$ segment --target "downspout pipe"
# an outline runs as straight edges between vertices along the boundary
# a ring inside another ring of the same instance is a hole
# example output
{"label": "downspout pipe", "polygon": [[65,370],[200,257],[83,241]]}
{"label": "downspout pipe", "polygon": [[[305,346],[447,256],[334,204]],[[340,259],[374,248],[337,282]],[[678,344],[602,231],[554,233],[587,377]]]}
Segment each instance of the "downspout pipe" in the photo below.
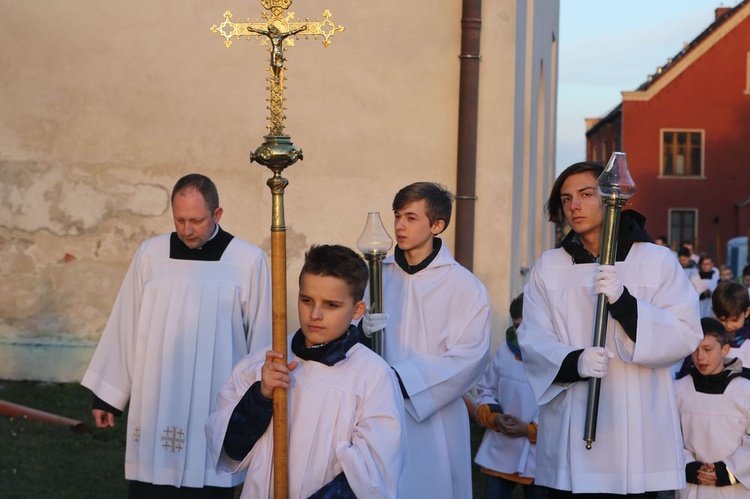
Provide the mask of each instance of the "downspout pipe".
{"label": "downspout pipe", "polygon": [[457,165],[456,208],[455,219],[455,259],[469,270],[473,271],[476,193],[476,168],[478,125],[478,106],[481,22],[481,0],[462,0],[460,72]]}

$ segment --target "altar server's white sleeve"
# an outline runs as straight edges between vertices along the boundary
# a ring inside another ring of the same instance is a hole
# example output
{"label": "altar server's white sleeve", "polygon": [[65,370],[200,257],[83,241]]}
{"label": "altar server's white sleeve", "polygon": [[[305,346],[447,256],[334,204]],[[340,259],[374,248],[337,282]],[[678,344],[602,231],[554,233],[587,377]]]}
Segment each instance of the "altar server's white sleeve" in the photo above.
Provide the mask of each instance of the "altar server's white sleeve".
{"label": "altar server's white sleeve", "polygon": [[617,328],[615,339],[618,354],[625,361],[652,368],[666,368],[690,355],[702,340],[703,335],[700,323],[699,300],[680,265],[667,252],[661,251],[661,258],[642,271],[643,275],[633,278],[648,280],[658,276],[658,282],[655,283],[656,289],[650,299],[640,297],[637,287],[630,293],[636,298],[638,314],[636,343],[634,343],[621,328]]}
{"label": "altar server's white sleeve", "polygon": [[132,381],[138,325],[143,294],[142,272],[144,245],[142,244],[139,248],[129,267],[102,335],[88,368],[82,380],[81,384],[91,390],[95,395],[108,404],[120,410],[124,409],[130,397]]}
{"label": "altar server's white sleeve", "polygon": [[477,390],[477,398],[476,402],[477,406],[485,404],[499,404],[498,388],[499,382],[501,357],[500,352],[503,347],[501,344],[490,363],[480,378],[476,386]]}
{"label": "altar server's white sleeve", "polygon": [[542,406],[567,389],[574,383],[553,383],[566,356],[577,349],[568,344],[561,341],[552,319],[553,304],[549,302],[546,292],[543,277],[545,256],[543,255],[532,268],[530,279],[524,290],[523,315],[524,319],[518,330],[519,344],[522,352],[525,371],[526,376],[538,404]]}
{"label": "altar server's white sleeve", "polygon": [[702,279],[699,274],[694,274],[690,276],[689,280],[694,288],[698,295],[708,290],[709,290],[710,282],[711,281]]}
{"label": "altar server's white sleeve", "polygon": [[230,418],[235,408],[252,384],[260,378],[260,370],[265,353],[261,352],[245,356],[234,368],[230,377],[222,388],[217,399],[216,408],[206,421],[205,428],[209,450],[215,467],[219,475],[231,474],[246,468],[249,460],[238,461],[231,458],[224,452],[223,445]]}
{"label": "altar server's white sleeve", "polygon": [[348,482],[357,497],[395,498],[401,473],[405,462],[406,442],[403,400],[399,386],[391,369],[383,364],[383,368],[378,370],[378,375],[368,384],[369,390],[358,410],[359,414],[352,435],[352,442],[337,442],[336,447],[336,456],[339,460]]}
{"label": "altar server's white sleeve", "polygon": [[[723,460],[725,464],[738,481],[744,485],[747,489],[750,489],[750,389],[745,389],[742,393],[745,403],[739,404],[743,411],[744,425],[744,434],[739,441],[739,445],[735,451],[729,456]],[[745,383],[748,380],[742,379],[738,379],[731,382],[733,383],[742,382],[749,385],[750,382]]]}
{"label": "altar server's white sleeve", "polygon": [[265,255],[261,251],[259,257],[255,259],[249,273],[249,281],[245,290],[246,295],[243,305],[243,318],[247,342],[248,352],[253,352],[271,344],[272,323],[271,290],[270,272]]}
{"label": "altar server's white sleeve", "polygon": [[393,365],[406,389],[410,399],[405,401],[405,408],[417,422],[424,421],[443,408],[459,399],[475,385],[487,364],[488,360],[491,320],[488,296],[483,286],[477,281],[469,291],[466,287],[452,288],[451,292],[461,295],[462,300],[454,304],[455,320],[443,326],[448,330],[444,346],[445,350],[439,353],[421,353],[412,357],[405,361]]}

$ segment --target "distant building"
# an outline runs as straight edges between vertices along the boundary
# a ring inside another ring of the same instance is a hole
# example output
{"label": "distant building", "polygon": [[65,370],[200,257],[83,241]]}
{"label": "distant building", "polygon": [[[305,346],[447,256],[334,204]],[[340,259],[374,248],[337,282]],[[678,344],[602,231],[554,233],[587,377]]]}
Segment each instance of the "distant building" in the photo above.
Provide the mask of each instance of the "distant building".
{"label": "distant building", "polygon": [[637,195],[631,200],[632,207],[647,216],[647,229],[652,236],[667,235],[673,248],[685,240],[695,240],[698,253],[709,253],[720,262],[724,262],[726,242],[733,237],[746,235],[750,229],[750,0],[744,0],[733,8],[724,7],[716,9],[714,22],[652,75],[636,91],[622,92],[623,101],[602,119],[587,119],[587,160],[606,162],[613,151],[626,151],[631,173],[637,185]]}

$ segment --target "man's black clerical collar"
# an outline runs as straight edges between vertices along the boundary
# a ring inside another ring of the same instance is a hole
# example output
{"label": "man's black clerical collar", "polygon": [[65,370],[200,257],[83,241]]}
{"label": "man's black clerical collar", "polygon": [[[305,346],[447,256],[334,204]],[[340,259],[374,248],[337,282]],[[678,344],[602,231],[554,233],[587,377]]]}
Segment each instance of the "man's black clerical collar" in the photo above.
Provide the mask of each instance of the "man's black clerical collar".
{"label": "man's black clerical collar", "polygon": [[170,258],[178,260],[211,261],[219,261],[234,236],[222,229],[217,224],[218,230],[215,236],[208,241],[200,249],[192,249],[185,245],[179,238],[176,232],[172,232],[170,240]]}
{"label": "man's black clerical collar", "polygon": [[397,245],[394,251],[394,258],[399,267],[409,274],[414,274],[426,268],[436,257],[442,245],[442,242],[440,238],[435,237],[433,240],[433,249],[429,256],[428,256],[421,262],[415,265],[409,265],[402,250]]}

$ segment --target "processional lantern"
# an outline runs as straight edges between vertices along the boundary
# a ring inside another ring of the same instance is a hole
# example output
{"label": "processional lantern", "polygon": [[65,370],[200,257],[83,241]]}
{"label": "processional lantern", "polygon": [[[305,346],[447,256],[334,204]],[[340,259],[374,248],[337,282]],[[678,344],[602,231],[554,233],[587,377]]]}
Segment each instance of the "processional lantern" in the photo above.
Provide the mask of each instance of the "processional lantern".
{"label": "processional lantern", "polygon": [[[369,212],[367,218],[366,225],[357,243],[358,247],[368,263],[369,276],[370,312],[375,313],[383,313],[382,268],[382,262],[392,246],[393,242],[382,222],[379,212]],[[383,356],[385,343],[383,330],[372,333],[372,348],[378,355]]]}
{"label": "processional lantern", "polygon": [[[620,215],[624,205],[635,193],[636,187],[628,170],[626,155],[624,152],[614,152],[611,157],[605,169],[597,180],[602,201],[606,208],[600,248],[600,263],[604,265],[614,265],[616,257]],[[588,398],[584,431],[584,439],[586,443],[586,448],[590,450],[596,438],[596,433],[599,401],[602,378],[590,378],[589,383]],[[593,342],[593,347],[605,347],[607,320],[607,301],[604,294],[598,294],[597,301]]]}
{"label": "processional lantern", "polygon": [[[271,237],[272,306],[273,324],[273,349],[285,356],[276,362],[287,363],[286,230],[284,212],[284,191],[289,181],[281,175],[284,169],[303,159],[303,151],[294,146],[289,135],[284,133],[284,78],[285,48],[293,46],[300,36],[317,38],[322,37],[324,46],[329,46],[335,33],[344,31],[344,27],[335,25],[331,20],[331,12],[325,9],[323,21],[305,19],[301,21],[295,20],[295,14],[287,11],[293,0],[260,0],[264,11],[260,20],[234,23],[231,12],[226,10],[222,24],[211,26],[211,31],[223,37],[226,47],[231,47],[233,38],[241,37],[262,39],[262,45],[268,46],[269,55],[268,79],[270,94],[267,108],[270,112],[268,130],[263,143],[250,154],[250,161],[258,163],[270,169],[273,175],[267,182],[272,194]],[[274,497],[283,499],[288,497],[288,463],[287,396],[286,390],[276,388],[273,394],[274,486]]]}

